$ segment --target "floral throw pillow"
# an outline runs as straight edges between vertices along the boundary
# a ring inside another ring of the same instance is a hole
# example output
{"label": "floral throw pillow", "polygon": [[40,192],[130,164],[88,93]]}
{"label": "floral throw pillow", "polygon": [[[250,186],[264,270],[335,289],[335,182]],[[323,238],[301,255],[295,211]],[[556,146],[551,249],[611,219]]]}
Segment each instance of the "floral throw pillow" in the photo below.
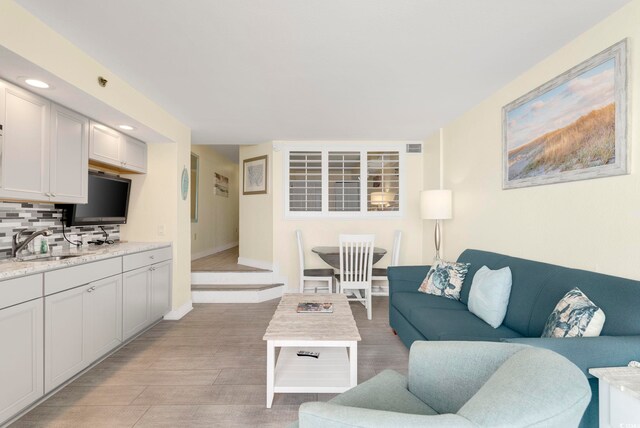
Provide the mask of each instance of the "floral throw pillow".
{"label": "floral throw pillow", "polygon": [[586,337],[599,336],[605,321],[605,315],[601,308],[597,307],[579,288],[574,288],[567,293],[558,303],[546,322],[542,335],[542,337],[560,338],[567,337]]}
{"label": "floral throw pillow", "polygon": [[470,264],[466,263],[449,262],[441,260],[437,260],[432,266],[420,287],[418,291],[425,293],[444,297],[455,300],[459,300],[462,286],[465,277],[468,271]]}

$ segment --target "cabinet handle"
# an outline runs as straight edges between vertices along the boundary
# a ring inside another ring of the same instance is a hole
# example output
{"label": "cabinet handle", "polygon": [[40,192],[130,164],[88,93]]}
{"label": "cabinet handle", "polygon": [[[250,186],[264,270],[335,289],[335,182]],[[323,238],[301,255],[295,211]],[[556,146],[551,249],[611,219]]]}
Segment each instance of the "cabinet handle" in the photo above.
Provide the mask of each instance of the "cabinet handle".
{"label": "cabinet handle", "polygon": [[88,290],[87,288],[87,292],[91,293],[93,290],[93,289],[91,286]]}
{"label": "cabinet handle", "polygon": [[148,256],[151,258],[149,259],[153,259],[156,257],[153,255]]}
{"label": "cabinet handle", "polygon": [[50,196],[52,197],[56,197],[56,194],[51,193]]}

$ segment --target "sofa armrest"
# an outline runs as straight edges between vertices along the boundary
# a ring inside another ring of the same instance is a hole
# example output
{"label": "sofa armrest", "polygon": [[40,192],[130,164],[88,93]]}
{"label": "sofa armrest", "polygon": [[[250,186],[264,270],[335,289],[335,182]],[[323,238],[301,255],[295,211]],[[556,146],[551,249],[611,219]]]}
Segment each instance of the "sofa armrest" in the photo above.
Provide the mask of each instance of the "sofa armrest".
{"label": "sofa armrest", "polygon": [[390,296],[396,292],[417,292],[420,285],[426,276],[431,266],[391,266],[387,268],[387,273],[389,284],[389,292]]}
{"label": "sofa armrest", "polygon": [[632,360],[640,360],[640,336],[601,336],[595,337],[553,338],[513,338],[503,339],[504,342],[524,344],[548,349],[556,352],[564,356],[576,365],[589,377],[588,369],[592,368],[605,367],[625,366]]}
{"label": "sofa armrest", "polygon": [[412,427],[474,427],[475,425],[465,418],[454,414],[434,415],[422,415],[399,413],[380,410],[344,406],[331,403],[317,402],[309,402],[301,405],[299,409],[299,428],[322,428],[355,427],[370,428],[377,427],[381,428]]}

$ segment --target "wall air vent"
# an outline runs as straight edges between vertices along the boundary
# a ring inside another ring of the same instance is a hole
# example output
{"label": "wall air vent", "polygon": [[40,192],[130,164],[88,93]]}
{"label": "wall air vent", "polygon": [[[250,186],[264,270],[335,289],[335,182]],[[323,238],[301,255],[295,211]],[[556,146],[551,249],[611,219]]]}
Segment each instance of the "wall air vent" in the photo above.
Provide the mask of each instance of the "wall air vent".
{"label": "wall air vent", "polygon": [[406,153],[411,154],[418,154],[422,153],[422,143],[408,143],[410,144],[406,144]]}

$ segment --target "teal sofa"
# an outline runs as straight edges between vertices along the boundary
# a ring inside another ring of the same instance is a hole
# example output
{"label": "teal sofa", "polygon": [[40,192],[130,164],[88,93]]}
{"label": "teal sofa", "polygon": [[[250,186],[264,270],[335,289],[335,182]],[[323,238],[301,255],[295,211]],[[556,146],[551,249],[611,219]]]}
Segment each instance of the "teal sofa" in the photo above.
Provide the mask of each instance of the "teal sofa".
{"label": "teal sofa", "polygon": [[548,427],[569,428],[577,426],[590,399],[591,393],[586,377],[576,366],[555,352],[525,345],[484,342],[416,342],[411,346],[408,377],[391,370],[387,370],[325,403],[320,402],[304,403],[299,407],[299,422],[293,425],[302,428],[395,427]]}
{"label": "teal sofa", "polygon": [[[463,284],[460,301],[419,293],[418,288],[429,270],[430,266],[408,266],[390,267],[388,271],[390,300],[389,307],[389,324],[408,348],[416,340],[443,341],[499,341],[525,344],[551,349],[566,357],[581,369],[588,378],[592,393],[592,399],[582,421],[581,427],[598,427],[598,381],[588,374],[588,369],[595,367],[624,366],[631,360],[640,359],[640,282],[612,276],[533,261],[485,251],[468,249],[459,256],[458,261],[471,264]],[[573,287],[578,287],[596,304],[602,308],[607,317],[600,337],[552,339],[540,337],[546,320],[560,299]],[[467,305],[473,276],[484,264],[491,269],[499,269],[508,266],[512,273],[512,289],[507,312],[503,324],[496,330],[467,310]]]}

